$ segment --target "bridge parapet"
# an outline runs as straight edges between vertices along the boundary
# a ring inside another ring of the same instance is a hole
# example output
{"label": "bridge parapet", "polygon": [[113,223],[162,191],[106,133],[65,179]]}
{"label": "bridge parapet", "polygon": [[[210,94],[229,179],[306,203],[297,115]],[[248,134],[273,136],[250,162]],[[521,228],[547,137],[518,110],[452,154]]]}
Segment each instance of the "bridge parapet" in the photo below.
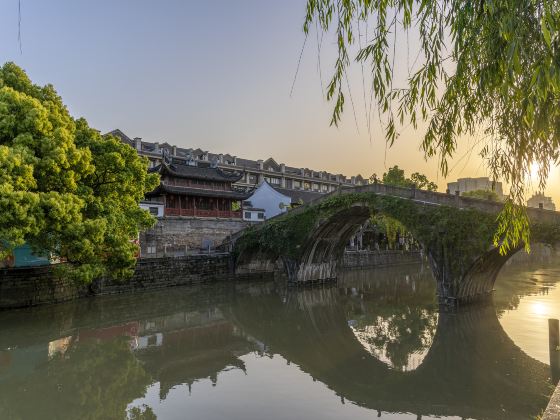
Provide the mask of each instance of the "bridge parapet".
{"label": "bridge parapet", "polygon": [[[394,186],[378,183],[374,183],[363,186],[351,187],[346,187],[340,191],[343,193],[371,193],[407,199],[422,202],[428,205],[438,205],[466,209],[474,209],[491,214],[498,214],[503,208],[503,203],[471,197],[467,197],[432,191],[410,188]],[[550,210],[528,207],[526,210],[531,222],[538,223],[560,223],[560,212]]]}

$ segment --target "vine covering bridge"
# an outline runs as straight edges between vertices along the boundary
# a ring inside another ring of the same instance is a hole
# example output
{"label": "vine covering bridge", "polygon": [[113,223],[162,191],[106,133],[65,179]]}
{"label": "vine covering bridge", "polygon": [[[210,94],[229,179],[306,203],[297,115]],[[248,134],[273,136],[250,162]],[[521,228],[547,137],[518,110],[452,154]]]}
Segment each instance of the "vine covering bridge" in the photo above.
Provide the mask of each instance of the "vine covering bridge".
{"label": "vine covering bridge", "polygon": [[[493,244],[493,237],[497,227],[496,217],[504,205],[496,202],[416,189],[398,187],[375,183],[364,186],[344,188],[242,232],[233,241],[237,274],[247,274],[273,272],[282,266],[291,283],[308,284],[336,279],[345,246],[360,226],[374,214],[382,214],[401,222],[420,244],[427,256],[437,282],[438,296],[442,304],[454,304],[471,301],[486,296],[492,291],[497,274],[507,259],[521,248],[512,249],[507,255],[502,255]],[[527,208],[531,231],[531,242],[545,243],[554,246],[560,242],[560,213],[542,209]]]}

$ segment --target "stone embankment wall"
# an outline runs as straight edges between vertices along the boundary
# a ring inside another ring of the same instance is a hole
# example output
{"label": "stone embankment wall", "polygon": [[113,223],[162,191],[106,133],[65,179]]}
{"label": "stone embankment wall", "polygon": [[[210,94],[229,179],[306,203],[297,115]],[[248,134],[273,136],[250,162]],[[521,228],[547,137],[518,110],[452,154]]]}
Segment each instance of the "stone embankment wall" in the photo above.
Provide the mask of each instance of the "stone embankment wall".
{"label": "stone embankment wall", "polygon": [[214,254],[212,255],[191,255],[187,257],[175,258],[152,258],[139,260],[133,278],[127,281],[117,283],[104,279],[99,279],[88,285],[76,285],[73,281],[55,276],[51,266],[10,269],[0,269],[0,309],[8,309],[61,302],[83,297],[135,292],[187,285],[219,280],[228,278],[233,271],[232,262],[229,254]]}
{"label": "stone embankment wall", "polygon": [[343,268],[361,268],[397,265],[412,263],[417,263],[422,261],[422,256],[421,251],[393,251],[389,250],[387,251],[348,251],[344,253],[343,262]]}
{"label": "stone embankment wall", "polygon": [[154,227],[140,235],[141,256],[145,258],[171,256],[180,256],[210,248],[213,249],[223,242],[225,238],[249,226],[250,222],[238,219],[205,218],[191,217],[165,217],[159,219]]}
{"label": "stone embankment wall", "polygon": [[[181,257],[147,258],[139,259],[134,275],[130,280],[123,282],[112,282],[106,279],[97,279],[89,285],[78,285],[69,279],[56,277],[52,266],[6,269],[0,269],[0,309],[10,309],[62,302],[88,296],[98,296],[152,290],[178,286],[182,286],[227,279],[233,277],[233,262],[230,254],[192,255]],[[393,265],[417,262],[421,259],[419,252],[384,251],[380,252],[350,252],[345,255],[344,264],[345,268],[355,268]],[[267,268],[271,271],[277,271],[283,267],[268,264]]]}
{"label": "stone embankment wall", "polygon": [[556,420],[560,419],[560,383],[556,388],[550,400],[546,409],[541,418],[543,420]]}

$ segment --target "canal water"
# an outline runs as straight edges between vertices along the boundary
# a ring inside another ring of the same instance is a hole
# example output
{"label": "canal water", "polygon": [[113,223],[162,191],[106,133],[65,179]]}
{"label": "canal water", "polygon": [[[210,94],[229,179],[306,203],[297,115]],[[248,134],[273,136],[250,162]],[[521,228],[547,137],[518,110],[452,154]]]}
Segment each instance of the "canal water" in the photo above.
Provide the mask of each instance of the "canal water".
{"label": "canal water", "polygon": [[0,312],[0,419],[242,419],[436,419],[533,419],[543,411],[553,390],[548,349],[548,318],[560,318],[560,265],[547,261],[531,262],[521,258],[502,269],[492,303],[441,314],[436,304],[434,279],[428,267],[420,264],[365,271],[349,271],[334,285],[303,290],[288,289],[284,283],[271,281],[226,283],[125,296],[107,297],[16,311]]}

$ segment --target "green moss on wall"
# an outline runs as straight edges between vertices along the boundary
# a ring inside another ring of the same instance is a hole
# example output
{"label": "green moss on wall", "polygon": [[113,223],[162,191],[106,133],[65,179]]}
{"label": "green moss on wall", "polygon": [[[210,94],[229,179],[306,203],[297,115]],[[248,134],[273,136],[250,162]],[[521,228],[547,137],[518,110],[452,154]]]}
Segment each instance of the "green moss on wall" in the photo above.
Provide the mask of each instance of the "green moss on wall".
{"label": "green moss on wall", "polygon": [[[493,235],[497,228],[496,215],[487,213],[474,209],[462,209],[453,207],[424,204],[407,199],[370,193],[350,193],[334,195],[318,203],[299,208],[258,226],[248,229],[237,242],[235,252],[242,260],[256,254],[276,258],[281,256],[298,259],[302,252],[302,246],[318,226],[327,222],[333,215],[341,213],[355,205],[361,205],[370,207],[372,214],[381,213],[401,222],[412,235],[431,253],[446,261],[446,269],[451,275],[465,272],[475,259],[493,247]],[[560,226],[533,225],[533,240],[554,243],[560,239]],[[448,259],[445,253],[453,257]]]}

